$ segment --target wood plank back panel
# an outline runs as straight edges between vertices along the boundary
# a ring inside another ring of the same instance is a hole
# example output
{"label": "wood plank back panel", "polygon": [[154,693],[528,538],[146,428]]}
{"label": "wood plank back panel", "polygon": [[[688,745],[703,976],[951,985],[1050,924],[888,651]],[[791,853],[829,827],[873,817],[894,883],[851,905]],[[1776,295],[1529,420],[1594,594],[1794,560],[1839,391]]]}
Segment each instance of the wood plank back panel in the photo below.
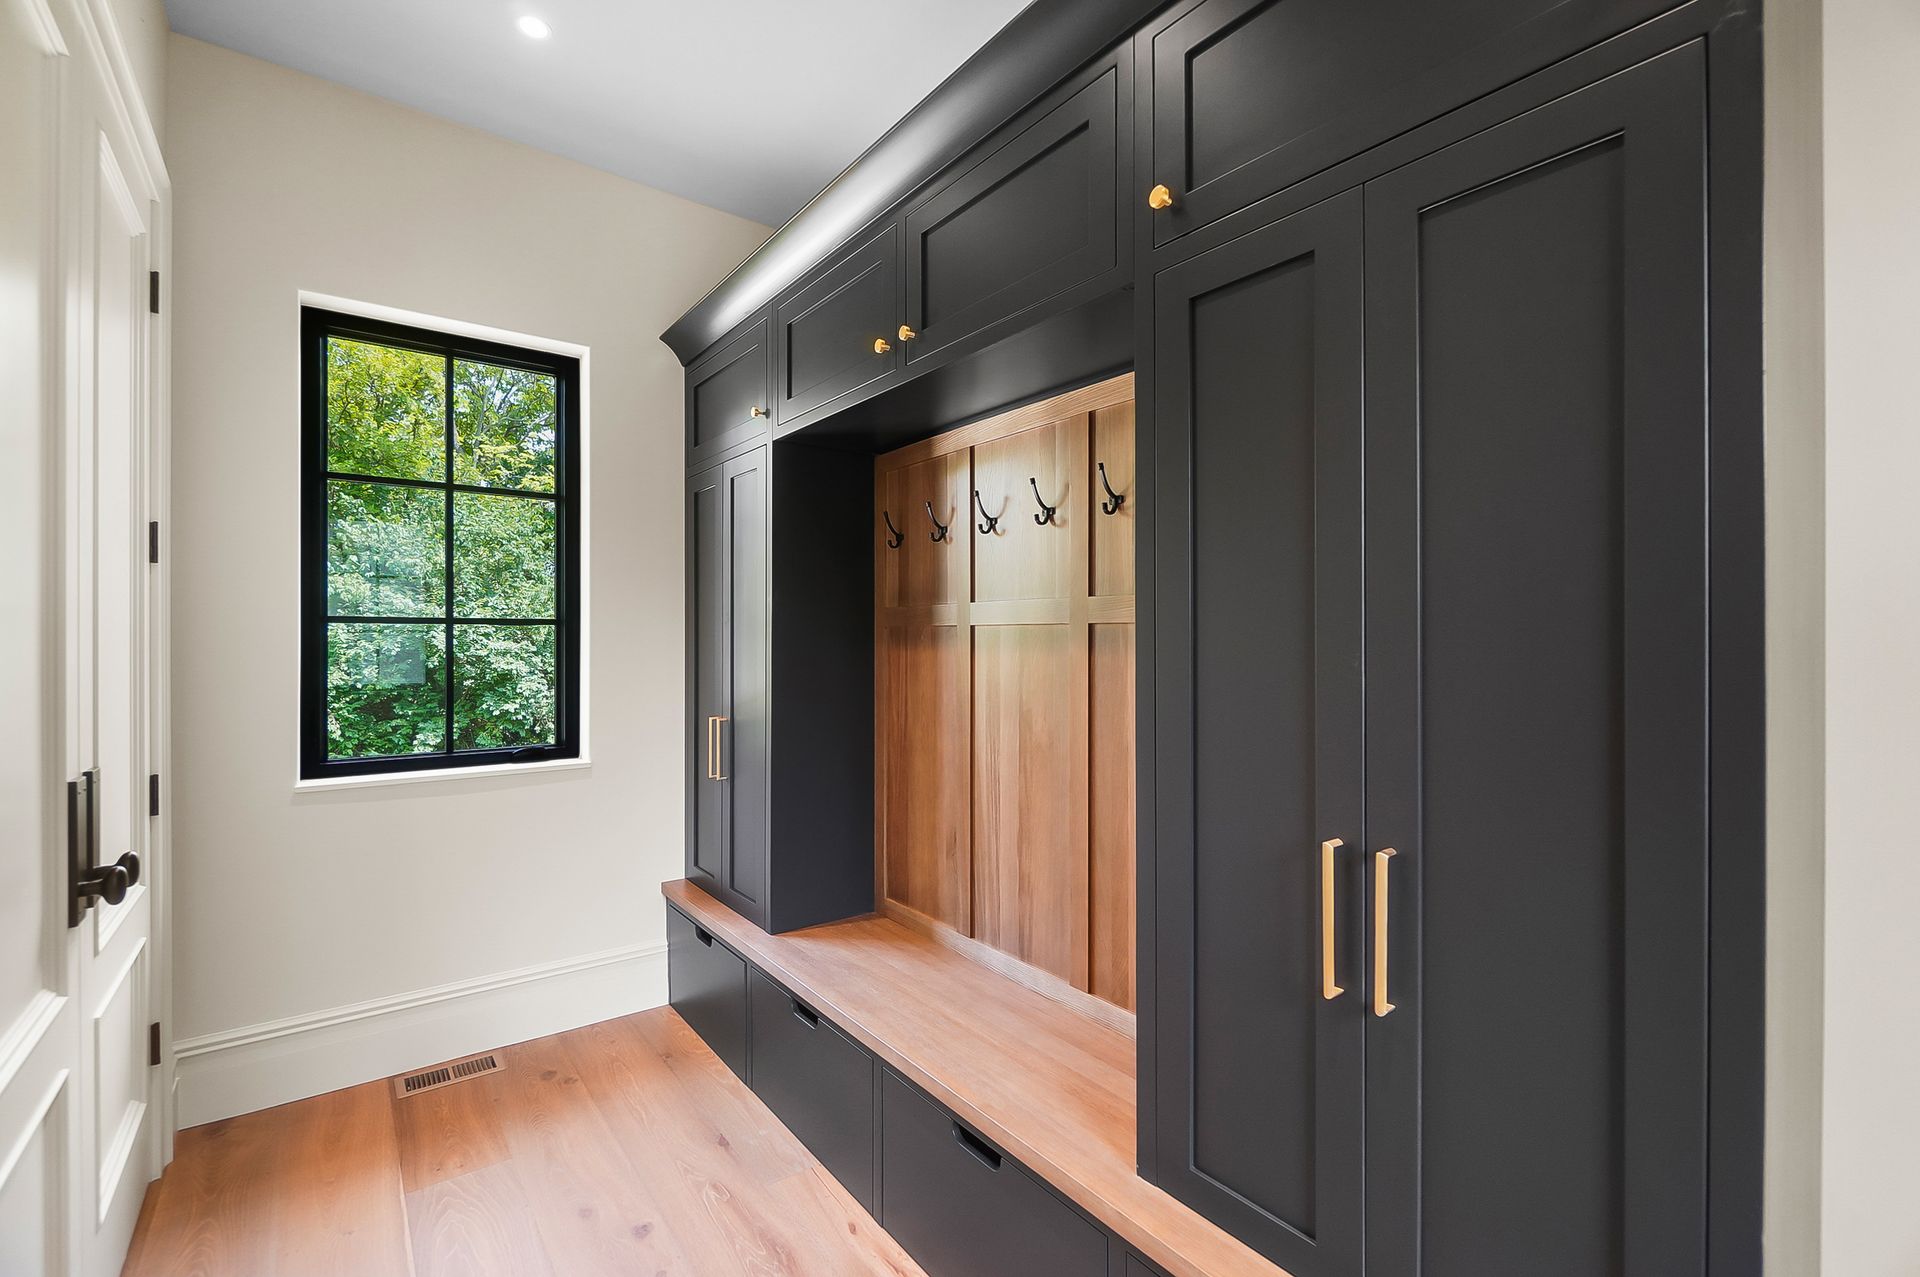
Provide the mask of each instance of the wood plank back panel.
{"label": "wood plank back panel", "polygon": [[[973,602],[1064,598],[1071,592],[1066,491],[1069,471],[1066,431],[1060,421],[980,444],[972,449],[975,489],[978,495],[973,528],[975,554]],[[1041,512],[1035,499],[1035,485],[1047,504],[1060,507],[1045,526],[1034,523]],[[979,506],[998,521],[992,534],[980,533]]]}
{"label": "wood plank back panel", "polygon": [[1088,880],[1086,856],[1075,855],[1065,796],[1072,785],[1068,730],[1073,657],[1068,626],[984,626],[975,630],[973,733],[973,934],[976,939],[1070,981],[1076,988],[1088,989]]}
{"label": "wood plank back panel", "polygon": [[878,755],[881,854],[887,888],[893,898],[949,926],[970,931],[971,881],[967,857],[969,760],[965,738],[929,727],[962,719],[968,711],[961,676],[965,653],[965,633],[954,626],[920,625],[884,629],[879,637],[881,738],[901,744]]}
{"label": "wood plank back panel", "polygon": [[[876,580],[881,607],[905,607],[950,603],[966,597],[966,521],[970,498],[965,479],[965,456],[941,456],[890,472],[881,486],[874,524],[883,538],[888,516],[900,531],[902,545],[883,556]],[[930,503],[938,520],[951,528],[947,538],[936,542],[926,509]]]}
{"label": "wood plank back panel", "polygon": [[[1130,400],[1093,411],[1092,455],[1087,492],[1098,516],[1091,520],[1092,550],[1092,574],[1090,592],[1094,597],[1133,597],[1135,589],[1135,520],[1137,498],[1134,494],[1134,404]],[[1104,462],[1107,482],[1122,500],[1111,516],[1099,507],[1106,501],[1106,489],[1101,485],[1098,467]]]}
{"label": "wood plank back panel", "polygon": [[1090,742],[1089,795],[1090,992],[1129,1011],[1135,1007],[1135,653],[1133,624],[1090,625]]}
{"label": "wood plank back panel", "polygon": [[[1126,1011],[1133,1006],[1133,510],[1129,504],[1103,513],[1096,466],[1103,461],[1117,492],[1132,489],[1133,377],[1127,375],[973,423],[876,459],[876,528],[890,512],[904,536],[898,548],[880,542],[875,576],[877,861],[879,900],[920,924],[950,928],[961,952],[996,951],[1032,968],[1034,988],[1056,981]],[[953,531],[939,544],[897,512],[912,509],[923,525],[928,500]],[[1092,811],[1097,772],[1102,812]]]}

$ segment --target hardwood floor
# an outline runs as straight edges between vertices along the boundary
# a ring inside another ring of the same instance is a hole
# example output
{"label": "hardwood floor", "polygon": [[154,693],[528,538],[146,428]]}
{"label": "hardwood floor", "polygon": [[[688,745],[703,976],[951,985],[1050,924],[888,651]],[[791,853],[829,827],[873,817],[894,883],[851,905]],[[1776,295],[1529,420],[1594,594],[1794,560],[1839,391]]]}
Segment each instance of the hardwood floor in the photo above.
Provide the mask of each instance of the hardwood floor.
{"label": "hardwood floor", "polygon": [[863,1273],[922,1277],[921,1271],[673,1012],[665,1008],[502,1049],[506,1070],[400,1100],[381,1081],[180,1132],[175,1162],[148,1193],[123,1277],[444,1277],[582,1277],[652,1274],[854,1277]]}

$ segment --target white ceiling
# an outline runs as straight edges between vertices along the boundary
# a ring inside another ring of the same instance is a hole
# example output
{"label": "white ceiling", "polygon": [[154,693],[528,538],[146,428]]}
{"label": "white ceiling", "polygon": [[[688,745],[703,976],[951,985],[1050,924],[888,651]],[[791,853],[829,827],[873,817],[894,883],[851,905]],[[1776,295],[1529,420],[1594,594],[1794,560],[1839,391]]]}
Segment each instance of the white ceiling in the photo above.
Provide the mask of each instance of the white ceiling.
{"label": "white ceiling", "polygon": [[[519,141],[773,226],[785,220],[1019,11],[1024,0],[165,0],[173,30]],[[530,40],[515,28],[524,13],[542,17],[553,29],[548,40]]]}

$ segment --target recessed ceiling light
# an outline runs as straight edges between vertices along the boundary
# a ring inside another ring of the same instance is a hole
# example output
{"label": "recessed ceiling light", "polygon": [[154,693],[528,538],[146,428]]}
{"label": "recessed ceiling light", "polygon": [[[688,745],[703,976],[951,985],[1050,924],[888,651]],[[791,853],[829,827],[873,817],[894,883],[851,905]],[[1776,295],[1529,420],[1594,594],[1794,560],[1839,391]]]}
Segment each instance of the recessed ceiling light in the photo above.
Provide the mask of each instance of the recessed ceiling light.
{"label": "recessed ceiling light", "polygon": [[548,38],[552,32],[548,23],[535,15],[526,15],[519,18],[517,24],[520,31],[527,37],[538,40]]}

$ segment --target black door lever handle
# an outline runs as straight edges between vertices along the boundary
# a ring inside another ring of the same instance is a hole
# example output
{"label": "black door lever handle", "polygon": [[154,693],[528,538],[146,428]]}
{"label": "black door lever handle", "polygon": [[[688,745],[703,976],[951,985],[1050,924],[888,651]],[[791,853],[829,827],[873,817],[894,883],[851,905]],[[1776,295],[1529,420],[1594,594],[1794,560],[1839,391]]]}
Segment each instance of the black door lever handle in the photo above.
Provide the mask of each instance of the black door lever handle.
{"label": "black door lever handle", "polygon": [[94,867],[82,875],[75,884],[75,894],[84,899],[100,898],[115,906],[123,902],[130,888],[138,883],[140,876],[140,864],[138,855],[130,851],[125,853],[112,865]]}

